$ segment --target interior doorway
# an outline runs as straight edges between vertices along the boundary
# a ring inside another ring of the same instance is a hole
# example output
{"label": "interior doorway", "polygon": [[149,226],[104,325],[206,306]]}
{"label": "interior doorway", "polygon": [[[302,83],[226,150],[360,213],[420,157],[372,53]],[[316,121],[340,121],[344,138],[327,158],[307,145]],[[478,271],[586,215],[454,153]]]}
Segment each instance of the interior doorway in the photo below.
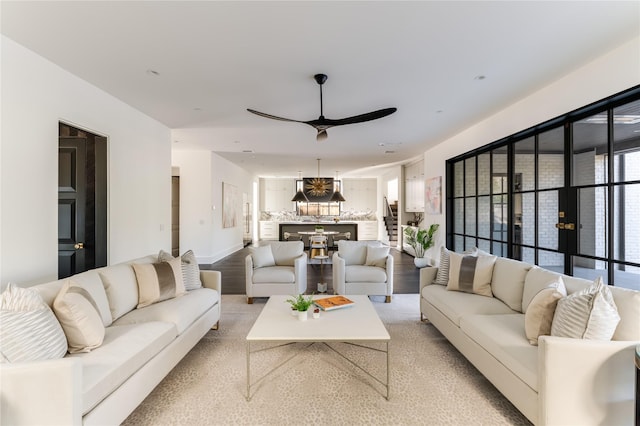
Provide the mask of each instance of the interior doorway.
{"label": "interior doorway", "polygon": [[91,269],[107,265],[107,138],[59,122],[58,191],[58,278],[64,278]]}
{"label": "interior doorway", "polygon": [[180,238],[180,177],[174,174],[172,177],[171,208],[171,249],[173,257],[178,257],[180,252],[179,242]]}

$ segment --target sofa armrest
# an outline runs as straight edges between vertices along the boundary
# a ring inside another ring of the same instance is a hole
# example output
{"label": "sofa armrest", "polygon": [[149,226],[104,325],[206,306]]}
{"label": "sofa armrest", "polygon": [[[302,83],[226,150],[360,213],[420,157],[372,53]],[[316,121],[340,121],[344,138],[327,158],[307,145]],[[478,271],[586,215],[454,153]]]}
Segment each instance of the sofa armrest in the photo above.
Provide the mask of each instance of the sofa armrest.
{"label": "sofa armrest", "polygon": [[632,424],[634,416],[635,386],[634,360],[635,346],[640,342],[630,341],[600,341],[564,338],[551,336],[541,336],[538,341],[539,345],[538,362],[539,425],[587,424]]}
{"label": "sofa armrest", "polygon": [[344,259],[339,256],[339,253],[334,253],[332,259],[332,279],[333,283],[334,293],[339,294],[345,294],[345,272],[346,264]]}
{"label": "sofa armrest", "polygon": [[82,367],[80,359],[70,358],[52,360],[0,365],[0,424],[9,425],[82,425]]}
{"label": "sofa armrest", "polygon": [[421,268],[420,273],[420,293],[423,288],[428,285],[432,284],[436,277],[438,269],[437,267],[428,266]]}
{"label": "sofa armrest", "polygon": [[298,290],[299,294],[305,293],[307,288],[307,273],[308,257],[306,252],[304,252],[294,260],[294,271],[296,279],[296,287]]}
{"label": "sofa armrest", "polygon": [[394,281],[394,260],[393,255],[389,254],[387,257],[386,265],[387,283],[387,292],[386,296],[390,296],[393,295]]}
{"label": "sofa armrest", "polygon": [[200,278],[202,282],[203,287],[212,289],[217,290],[221,296],[222,290],[222,279],[220,271],[208,270],[200,270]]}

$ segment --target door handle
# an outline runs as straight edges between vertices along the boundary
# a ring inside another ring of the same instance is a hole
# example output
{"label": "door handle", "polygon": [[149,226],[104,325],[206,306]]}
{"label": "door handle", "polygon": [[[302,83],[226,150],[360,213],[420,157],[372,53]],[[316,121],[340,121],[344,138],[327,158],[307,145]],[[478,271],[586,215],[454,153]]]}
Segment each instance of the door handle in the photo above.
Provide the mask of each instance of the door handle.
{"label": "door handle", "polygon": [[569,230],[575,230],[575,224],[573,223],[566,223],[564,229]]}
{"label": "door handle", "polygon": [[556,223],[555,226],[558,229],[566,229],[565,227],[565,223]]}
{"label": "door handle", "polygon": [[74,247],[77,251],[78,250],[84,249],[84,243],[80,242],[79,242],[74,245]]}

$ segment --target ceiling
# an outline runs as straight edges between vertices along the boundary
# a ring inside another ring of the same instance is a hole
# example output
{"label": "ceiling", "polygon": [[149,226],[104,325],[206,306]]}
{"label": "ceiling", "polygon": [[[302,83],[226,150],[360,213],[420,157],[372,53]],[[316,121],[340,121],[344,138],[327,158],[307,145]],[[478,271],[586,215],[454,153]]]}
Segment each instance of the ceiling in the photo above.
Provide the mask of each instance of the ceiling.
{"label": "ceiling", "polygon": [[[291,1],[287,2],[157,1],[70,1],[1,1],[0,30],[5,35],[173,129],[173,149],[203,149],[213,151],[259,176],[280,177],[316,176],[319,157],[322,176],[372,176],[379,167],[404,163],[420,156],[429,148],[640,34],[640,1],[409,1]],[[377,121],[331,128],[325,141],[316,143],[316,131],[308,125],[271,120],[248,113],[247,108],[304,121],[320,116],[319,89],[312,76],[323,72],[329,77],[323,88],[325,117],[337,119],[388,107],[398,107],[398,112]]]}

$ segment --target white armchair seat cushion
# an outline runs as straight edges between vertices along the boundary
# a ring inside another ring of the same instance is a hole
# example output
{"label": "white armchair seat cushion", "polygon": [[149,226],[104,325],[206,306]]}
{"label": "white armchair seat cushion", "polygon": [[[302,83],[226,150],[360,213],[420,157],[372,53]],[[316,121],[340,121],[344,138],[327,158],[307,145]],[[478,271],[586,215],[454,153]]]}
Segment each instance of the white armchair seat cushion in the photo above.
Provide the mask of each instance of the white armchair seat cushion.
{"label": "white armchair seat cushion", "polygon": [[366,282],[383,283],[387,281],[387,274],[385,269],[380,267],[360,265],[351,265],[345,267],[345,282]]}
{"label": "white armchair seat cushion", "polygon": [[[497,298],[487,297],[479,297],[471,293],[448,291],[445,287],[438,285],[426,285],[422,291],[422,297],[434,305],[448,318],[456,325],[460,327],[460,318],[466,315],[477,314],[513,314],[515,312]],[[523,340],[525,338],[524,331],[524,318],[523,316],[522,333]]]}
{"label": "white armchair seat cushion", "polygon": [[133,310],[116,321],[113,325],[123,325],[138,324],[153,321],[159,321],[173,323],[176,327],[178,334],[182,334],[185,330],[220,300],[220,296],[217,290],[205,288],[192,290],[181,296],[142,308]]}
{"label": "white armchair seat cushion", "polygon": [[104,341],[100,347],[91,352],[69,355],[73,357],[78,357],[82,358],[83,387],[82,392],[82,411],[84,415],[121,385],[161,350],[176,338],[176,329],[173,324],[164,322],[149,322],[142,324],[115,326],[107,327]]}
{"label": "white armchair seat cushion", "polygon": [[268,283],[294,283],[296,278],[295,275],[294,268],[289,266],[273,266],[271,267],[254,269],[253,274],[253,284]]}
{"label": "white armchair seat cushion", "polygon": [[517,313],[509,315],[471,315],[463,317],[460,322],[460,328],[468,336],[491,354],[502,364],[523,380],[532,390],[538,391],[537,371],[538,365],[538,348],[530,344],[524,333],[524,315]]}

